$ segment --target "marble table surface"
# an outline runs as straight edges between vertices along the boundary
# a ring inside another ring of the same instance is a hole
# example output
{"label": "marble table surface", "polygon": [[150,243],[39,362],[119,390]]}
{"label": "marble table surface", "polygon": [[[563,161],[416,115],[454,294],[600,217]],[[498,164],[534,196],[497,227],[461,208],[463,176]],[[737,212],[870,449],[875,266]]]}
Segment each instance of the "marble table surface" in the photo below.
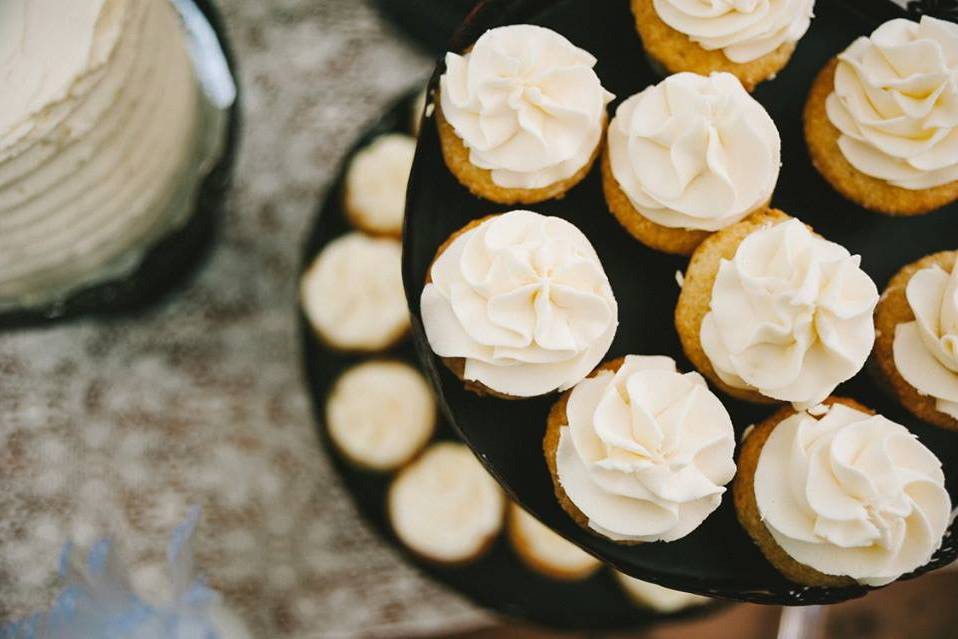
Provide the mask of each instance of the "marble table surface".
{"label": "marble table surface", "polygon": [[137,316],[80,321],[0,333],[0,622],[46,606],[56,588],[57,558],[62,543],[71,537],[83,545],[104,534],[114,535],[132,567],[136,585],[150,596],[161,597],[166,589],[162,552],[170,531],[194,503],[205,509],[197,547],[200,567],[258,637],[287,638],[418,635],[481,627],[494,622],[491,616],[422,577],[360,521],[318,445],[301,374],[296,305],[296,277],[301,245],[320,197],[351,142],[395,96],[426,79],[434,61],[388,26],[368,3],[358,0],[219,0],[241,65],[245,124],[230,205],[217,243],[206,265],[172,296]]}

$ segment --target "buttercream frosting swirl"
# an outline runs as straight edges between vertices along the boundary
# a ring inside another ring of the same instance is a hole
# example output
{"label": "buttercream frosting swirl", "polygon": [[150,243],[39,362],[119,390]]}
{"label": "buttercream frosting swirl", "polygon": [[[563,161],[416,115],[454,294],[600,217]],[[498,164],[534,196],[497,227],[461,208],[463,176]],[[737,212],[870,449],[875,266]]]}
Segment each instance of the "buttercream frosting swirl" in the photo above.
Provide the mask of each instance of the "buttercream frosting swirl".
{"label": "buttercream frosting swirl", "polygon": [[661,19],[672,28],[686,35],[693,41],[707,50],[721,50],[728,59],[736,63],[750,62],[772,52],[784,44],[797,42],[807,31],[812,17],[814,0],[654,0],[654,8]]}
{"label": "buttercream frosting swirl", "polygon": [[629,98],[619,106],[608,132],[610,160],[613,175],[635,209],[653,222],[667,227],[715,231],[740,220],[769,200],[777,182],[780,164],[780,136],[774,123],[763,107],[747,93],[737,78],[729,73],[714,73],[707,77],[692,73],[678,73]]}
{"label": "buttercream frosting swirl", "polygon": [[498,215],[459,235],[436,259],[431,269],[431,278],[421,294],[421,311],[425,331],[432,350],[440,357],[465,359],[464,378],[509,396],[526,397],[569,388],[582,379],[599,363],[612,343],[618,323],[616,301],[597,254],[584,234],[568,221],[521,210]]}
{"label": "buttercream frosting swirl", "polygon": [[670,357],[627,356],[618,371],[603,370],[579,383],[571,393],[566,407],[567,425],[561,427],[556,459],[557,478],[568,497],[588,519],[590,528],[613,540],[638,542],[673,541],[693,532],[720,504],[726,485],[735,474],[733,425],[726,410],[698,373],[679,374]]}
{"label": "buttercream frosting swirl", "polygon": [[939,411],[958,420],[958,263],[949,274],[937,265],[919,271],[909,280],[906,290],[907,300],[916,320],[896,326],[893,353],[896,367],[904,379],[922,394],[934,398]]}
{"label": "buttercream frosting swirl", "polygon": [[741,243],[733,259],[721,261],[712,292],[709,312],[704,318],[700,331],[701,345],[720,379],[732,387],[756,391],[766,396],[805,407],[816,405],[828,397],[837,385],[859,372],[871,351],[875,337],[872,313],[879,297],[875,284],[860,267],[860,256],[852,256],[844,247],[815,235],[800,220],[792,219],[753,232]]}
{"label": "buttercream frosting swirl", "polygon": [[470,51],[462,55],[446,53],[446,71],[440,79],[440,105],[443,115],[469,150],[471,164],[491,171],[492,182],[502,187],[532,189],[545,187],[573,176],[589,162],[601,139],[606,115],[605,105],[615,97],[605,90],[593,69],[597,59],[554,31],[533,25],[510,25],[489,30],[478,39]]}
{"label": "buttercream frosting swirl", "polygon": [[834,91],[826,98],[827,117],[840,132],[838,144],[843,155],[858,171],[901,188],[915,190],[930,188],[958,180],[958,25],[924,15],[919,23],[903,19],[887,21],[868,37],[860,37],[839,56],[834,78]]}
{"label": "buttercream frosting swirl", "polygon": [[904,427],[879,415],[873,416],[837,403],[818,419],[802,411],[778,423],[761,450],[754,478],[755,495],[761,518],[778,545],[795,560],[824,574],[850,577],[865,585],[881,586],[927,563],[940,546],[950,518],[951,506],[939,460]]}

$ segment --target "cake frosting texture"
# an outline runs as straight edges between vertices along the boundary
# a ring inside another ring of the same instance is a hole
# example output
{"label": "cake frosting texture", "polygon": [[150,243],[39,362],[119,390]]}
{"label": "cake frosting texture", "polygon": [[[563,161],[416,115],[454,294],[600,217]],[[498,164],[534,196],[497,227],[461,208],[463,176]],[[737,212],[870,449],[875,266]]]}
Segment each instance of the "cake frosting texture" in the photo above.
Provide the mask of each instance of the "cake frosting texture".
{"label": "cake frosting texture", "polygon": [[207,163],[220,137],[214,127],[201,127],[206,106],[186,46],[186,36],[174,7],[165,0],[6,0],[0,4],[0,77],[4,86],[16,87],[0,100],[0,309],[48,303],[73,289],[119,275],[135,267],[147,245],[183,223],[201,166]]}

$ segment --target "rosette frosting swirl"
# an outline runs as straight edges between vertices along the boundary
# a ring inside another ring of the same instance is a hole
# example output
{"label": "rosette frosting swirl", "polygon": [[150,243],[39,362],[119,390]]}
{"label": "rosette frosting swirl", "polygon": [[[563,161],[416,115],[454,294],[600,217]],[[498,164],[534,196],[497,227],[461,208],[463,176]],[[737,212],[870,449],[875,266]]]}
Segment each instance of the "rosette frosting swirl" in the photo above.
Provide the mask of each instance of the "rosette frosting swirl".
{"label": "rosette frosting swirl", "polygon": [[692,73],[678,73],[632,97],[620,105],[609,127],[609,152],[613,175],[635,209],[653,222],[668,227],[715,231],[738,221],[770,199],[778,178],[780,163],[780,136],[774,123],[764,108],[747,93],[737,78],[729,73],[714,73],[708,77]]}
{"label": "rosette frosting swirl", "polygon": [[554,31],[533,25],[512,25],[489,30],[478,39],[470,51],[462,55],[449,52],[446,56],[446,71],[440,79],[440,104],[442,113],[470,152],[470,162],[477,167],[490,170],[493,183],[506,188],[542,188],[573,176],[589,162],[601,139],[606,114],[605,106],[614,96],[605,90],[593,69],[597,59]]}
{"label": "rosette frosting swirl", "polygon": [[579,383],[571,393],[566,408],[568,425],[561,428],[556,458],[557,475],[565,494],[588,519],[590,528],[612,539],[635,542],[672,541],[683,537],[699,526],[720,504],[726,485],[735,474],[733,429],[729,414],[698,373],[678,374],[674,361],[667,357],[627,356],[618,371],[603,370]]}
{"label": "rosette frosting swirl", "polygon": [[721,49],[728,59],[736,63],[747,63],[770,53],[783,44],[796,42],[805,34],[810,24],[815,0],[654,0],[654,8],[661,19],[672,28],[686,35],[694,42],[708,50]]}
{"label": "rosette frosting swirl", "polygon": [[754,478],[755,495],[761,518],[778,545],[795,560],[825,574],[851,577],[861,584],[881,586],[927,563],[941,544],[950,519],[951,506],[939,460],[904,427],[881,416],[872,416],[838,403],[819,419],[801,412],[777,424],[761,450]]}
{"label": "rosette frosting swirl", "polygon": [[838,144],[843,155],[858,171],[901,188],[915,190],[930,188],[958,180],[958,25],[926,16],[918,23],[903,19],[895,19],[884,24],[867,37],[859,38],[839,56],[834,78],[834,90],[826,100],[828,118],[840,132]]}
{"label": "rosette frosting swirl", "polygon": [[426,335],[433,351],[443,358],[465,358],[464,379],[478,382],[497,392],[516,397],[526,397],[569,388],[586,376],[601,360],[610,346],[618,325],[617,304],[600,260],[586,236],[568,221],[527,211],[514,211],[494,217],[458,235],[436,259],[421,297],[421,312]]}
{"label": "rosette frosting swirl", "polygon": [[720,379],[732,387],[753,390],[769,397],[807,407],[820,403],[842,382],[856,374],[863,366],[873,346],[875,335],[872,314],[879,298],[875,284],[860,268],[860,256],[851,256],[844,247],[815,235],[801,221],[793,219],[751,233],[740,245],[732,261],[722,259],[712,291],[710,311],[703,320],[700,334],[701,344]]}
{"label": "rosette frosting swirl", "polygon": [[909,281],[906,291],[908,303],[915,316],[915,321],[901,324],[896,327],[893,351],[896,367],[904,379],[922,394],[936,399],[936,407],[941,412],[958,419],[958,263],[949,274],[937,265],[917,272]]}

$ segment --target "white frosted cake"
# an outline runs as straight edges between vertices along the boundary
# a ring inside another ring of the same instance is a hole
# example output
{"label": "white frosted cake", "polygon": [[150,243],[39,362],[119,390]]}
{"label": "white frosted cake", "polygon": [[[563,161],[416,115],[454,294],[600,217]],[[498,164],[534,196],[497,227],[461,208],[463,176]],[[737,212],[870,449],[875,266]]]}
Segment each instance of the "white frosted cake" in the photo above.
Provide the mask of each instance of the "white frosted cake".
{"label": "white frosted cake", "polygon": [[198,182],[219,152],[225,119],[206,99],[195,74],[185,29],[176,8],[166,0],[1,0],[0,9],[0,143],[0,311],[51,303],[79,288],[126,274],[139,264],[147,247],[185,223]]}

